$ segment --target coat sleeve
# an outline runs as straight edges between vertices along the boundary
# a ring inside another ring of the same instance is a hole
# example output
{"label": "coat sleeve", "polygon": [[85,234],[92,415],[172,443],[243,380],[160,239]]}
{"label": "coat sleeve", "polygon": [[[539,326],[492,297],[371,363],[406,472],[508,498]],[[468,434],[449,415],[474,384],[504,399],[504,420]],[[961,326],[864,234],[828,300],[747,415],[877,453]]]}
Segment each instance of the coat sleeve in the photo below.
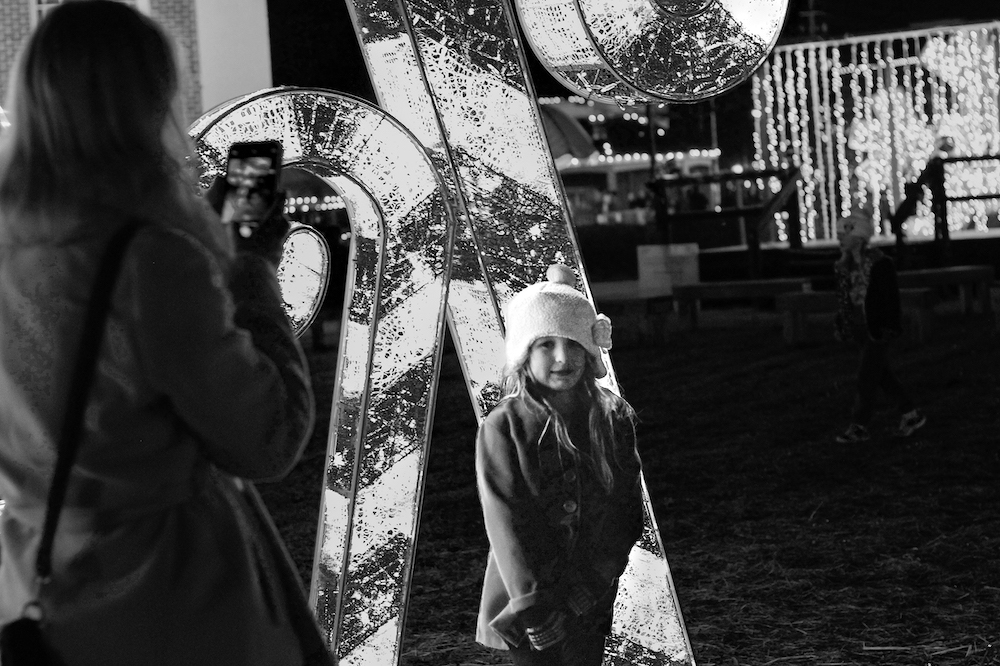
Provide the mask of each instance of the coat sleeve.
{"label": "coat sleeve", "polygon": [[532,494],[525,479],[517,445],[509,430],[509,424],[500,419],[487,419],[478,430],[476,456],[477,480],[487,534],[510,602],[509,607],[527,627],[541,623],[553,608],[552,586],[557,544],[547,525],[546,518]]}
{"label": "coat sleeve", "polygon": [[234,262],[229,285],[216,259],[198,241],[182,232],[159,229],[140,232],[133,244],[132,261],[126,264],[134,290],[139,356],[152,387],[165,395],[182,421],[202,441],[206,456],[221,468],[237,476],[255,480],[277,479],[287,474],[298,459],[310,435],[314,418],[314,405],[306,362],[284,313],[275,271],[263,258],[240,254]]}
{"label": "coat sleeve", "polygon": [[880,340],[898,335],[902,332],[900,295],[895,267],[887,256],[875,261],[871,269],[868,290],[866,294],[864,311],[869,335],[875,340]]}
{"label": "coat sleeve", "polygon": [[835,292],[837,304],[834,321],[834,334],[837,341],[844,342],[851,342],[854,338],[854,326],[853,322],[855,309],[851,299],[851,283],[848,268],[837,265],[835,269]]}

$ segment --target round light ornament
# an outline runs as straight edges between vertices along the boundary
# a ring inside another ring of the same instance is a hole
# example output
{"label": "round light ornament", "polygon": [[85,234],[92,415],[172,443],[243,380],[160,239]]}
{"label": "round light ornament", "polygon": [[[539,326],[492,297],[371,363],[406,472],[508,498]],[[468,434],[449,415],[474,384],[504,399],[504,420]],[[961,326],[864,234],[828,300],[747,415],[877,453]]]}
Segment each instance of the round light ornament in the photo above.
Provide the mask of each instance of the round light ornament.
{"label": "round light ornament", "polygon": [[787,14],[788,0],[521,0],[516,4],[527,39],[544,66],[563,84],[585,98],[627,106],[655,102],[691,103],[714,97],[742,83],[757,69],[772,50]]}

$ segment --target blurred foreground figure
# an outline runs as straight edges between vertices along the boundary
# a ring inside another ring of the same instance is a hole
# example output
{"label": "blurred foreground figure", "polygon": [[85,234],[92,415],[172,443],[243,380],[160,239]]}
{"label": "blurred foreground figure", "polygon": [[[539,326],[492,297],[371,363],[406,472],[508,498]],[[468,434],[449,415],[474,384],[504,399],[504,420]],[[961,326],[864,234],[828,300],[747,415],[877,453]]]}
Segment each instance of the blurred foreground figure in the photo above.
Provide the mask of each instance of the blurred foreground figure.
{"label": "blurred foreground figure", "polygon": [[908,393],[897,379],[888,361],[888,345],[902,333],[900,297],[896,271],[891,259],[878,249],[868,246],[875,227],[870,206],[856,205],[849,216],[837,220],[837,233],[841,248],[841,256],[834,266],[837,279],[838,310],[836,317],[837,337],[843,341],[858,340],[863,344],[855,398],[849,427],[835,438],[838,443],[858,443],[870,440],[869,424],[873,415],[877,394],[880,388],[899,410],[901,422],[891,435],[906,438],[926,423],[926,417],[916,409]]}
{"label": "blurred foreground figure", "polygon": [[[171,44],[157,24],[123,4],[106,0],[63,3],[45,16],[20,56],[6,105],[12,123],[0,139],[0,496],[8,503],[0,521],[0,624],[17,619],[25,603],[38,595],[46,614],[45,634],[69,666],[124,664],[145,665],[293,665],[304,661],[288,611],[287,590],[274,574],[274,552],[258,535],[237,478],[280,479],[296,462],[313,426],[313,402],[304,358],[283,312],[274,268],[285,230],[244,250],[236,247],[228,229],[194,191],[195,179],[184,164],[191,147],[178,114],[178,73]],[[143,224],[127,250],[113,295],[77,458],[54,543],[52,579],[37,591],[34,566],[70,376],[78,349],[82,320],[99,260],[110,237],[126,223]]]}

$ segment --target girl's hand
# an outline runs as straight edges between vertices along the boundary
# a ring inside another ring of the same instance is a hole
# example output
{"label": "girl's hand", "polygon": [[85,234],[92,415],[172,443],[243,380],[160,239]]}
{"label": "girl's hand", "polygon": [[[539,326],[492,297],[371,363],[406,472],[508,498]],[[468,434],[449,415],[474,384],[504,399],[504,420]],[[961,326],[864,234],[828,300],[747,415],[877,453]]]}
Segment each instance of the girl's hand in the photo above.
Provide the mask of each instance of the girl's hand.
{"label": "girl's hand", "polygon": [[565,626],[566,620],[566,614],[562,611],[552,611],[541,625],[526,628],[530,644],[534,650],[541,651],[552,647],[564,641],[567,635]]}

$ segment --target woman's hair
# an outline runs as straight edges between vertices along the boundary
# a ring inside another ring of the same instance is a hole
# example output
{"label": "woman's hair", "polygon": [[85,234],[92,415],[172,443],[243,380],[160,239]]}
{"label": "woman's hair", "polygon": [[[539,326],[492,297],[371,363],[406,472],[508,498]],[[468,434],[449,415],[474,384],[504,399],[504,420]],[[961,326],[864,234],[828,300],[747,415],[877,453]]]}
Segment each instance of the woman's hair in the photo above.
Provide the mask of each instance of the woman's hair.
{"label": "woman's hair", "polygon": [[[591,435],[591,445],[587,461],[607,494],[612,490],[614,478],[612,464],[621,466],[621,455],[628,455],[628,451],[623,451],[616,425],[624,422],[629,429],[633,429],[636,417],[634,410],[627,401],[611,392],[603,389],[598,383],[594,371],[585,371],[574,390],[579,392],[588,406],[588,424]],[[550,415],[558,444],[573,456],[578,457],[582,455],[571,439],[565,421],[531,377],[528,366],[530,362],[526,360],[519,365],[505,370],[504,381],[504,392],[506,397],[521,397],[530,403],[543,406]],[[588,367],[593,361],[587,356]]]}
{"label": "woman's hair", "polygon": [[184,163],[190,147],[177,110],[179,78],[172,42],[157,24],[129,6],[110,0],[70,0],[47,13],[18,56],[5,106],[12,124],[0,137],[0,211],[44,214],[83,210],[93,205],[180,198],[179,187],[194,187]]}

